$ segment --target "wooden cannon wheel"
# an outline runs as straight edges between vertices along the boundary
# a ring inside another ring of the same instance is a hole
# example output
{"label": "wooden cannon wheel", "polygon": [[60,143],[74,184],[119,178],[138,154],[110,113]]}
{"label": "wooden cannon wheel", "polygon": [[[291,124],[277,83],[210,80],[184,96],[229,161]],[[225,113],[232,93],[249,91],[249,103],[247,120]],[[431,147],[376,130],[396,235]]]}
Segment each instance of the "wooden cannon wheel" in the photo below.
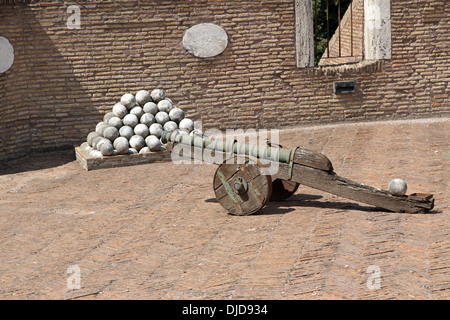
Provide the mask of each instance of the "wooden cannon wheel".
{"label": "wooden cannon wheel", "polygon": [[267,204],[271,196],[272,190],[272,179],[270,175],[263,175],[261,167],[257,163],[251,162],[246,158],[244,163],[236,163],[231,164],[223,163],[218,167],[214,176],[214,190],[216,198],[225,210],[231,214],[238,215],[249,215],[255,213]]}
{"label": "wooden cannon wheel", "polygon": [[284,200],[290,197],[295,194],[300,185],[299,183],[292,181],[285,180],[276,178],[278,179],[273,179],[272,186],[272,192],[271,196],[270,201],[279,201]]}

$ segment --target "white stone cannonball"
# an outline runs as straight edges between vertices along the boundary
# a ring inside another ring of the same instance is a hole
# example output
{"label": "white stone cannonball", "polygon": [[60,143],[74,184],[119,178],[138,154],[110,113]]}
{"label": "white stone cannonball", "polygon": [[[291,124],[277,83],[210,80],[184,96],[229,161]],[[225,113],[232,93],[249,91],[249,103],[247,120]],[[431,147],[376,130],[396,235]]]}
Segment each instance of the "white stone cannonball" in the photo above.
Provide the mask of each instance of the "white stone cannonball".
{"label": "white stone cannonball", "polygon": [[91,152],[90,150],[89,156],[95,158],[101,158],[103,156],[101,152],[97,150],[92,150]]}
{"label": "white stone cannonball", "polygon": [[120,155],[127,154],[129,149],[129,144],[128,139],[127,139],[124,137],[118,137],[113,143],[114,149],[118,152],[116,153]]}
{"label": "white stone cannonball", "polygon": [[152,151],[159,151],[161,148],[162,143],[158,137],[153,135],[149,135],[145,140],[145,142],[148,148]]}
{"label": "white stone cannonball", "polygon": [[155,118],[156,122],[161,124],[162,125],[163,125],[168,121],[170,120],[169,116],[166,112],[160,111],[155,116]]}
{"label": "white stone cannonball", "polygon": [[141,124],[137,124],[134,128],[134,133],[143,137],[144,138],[146,138],[149,134],[149,129],[147,125],[140,123]]}
{"label": "white stone cannonball", "polygon": [[203,134],[204,133],[200,130],[195,128],[189,133],[192,136],[202,136]]}
{"label": "white stone cannonball", "polygon": [[145,113],[141,116],[140,121],[141,123],[147,125],[148,127],[156,121],[154,115],[153,115],[150,113]]}
{"label": "white stone cannonball", "polygon": [[130,110],[130,114],[132,114],[136,115],[138,119],[140,119],[144,113],[143,108],[137,105],[135,106]]}
{"label": "white stone cannonball", "polygon": [[95,149],[99,151],[100,151],[100,148],[102,144],[108,141],[109,141],[109,140],[103,137],[100,139],[99,139],[96,145],[96,148]]}
{"label": "white stone cannonball", "polygon": [[150,93],[146,90],[140,90],[136,93],[135,97],[136,101],[140,106],[144,106],[147,102],[150,102],[152,98],[151,97]]}
{"label": "white stone cannonball", "polygon": [[113,145],[111,141],[107,140],[109,142],[105,142],[101,144],[99,152],[100,151],[103,154],[101,155],[108,156],[113,155],[114,149]]}
{"label": "white stone cannonball", "polygon": [[388,186],[388,190],[391,195],[400,196],[402,196],[406,194],[407,189],[407,185],[405,181],[401,179],[397,178],[391,181]]}
{"label": "white stone cannonball", "polygon": [[134,148],[129,148],[128,154],[134,154],[139,153],[137,152],[139,151]]}
{"label": "white stone cannonball", "polygon": [[90,147],[92,147],[92,141],[94,138],[99,136],[97,132],[90,132],[87,137],[87,142]]}
{"label": "white stone cannonball", "polygon": [[102,136],[103,134],[104,128],[105,130],[107,126],[108,128],[108,124],[102,121],[103,122],[99,122],[96,126],[95,131],[98,135]]}
{"label": "white stone cannonball", "polygon": [[142,136],[138,135],[135,135],[130,138],[129,143],[130,147],[135,149],[138,151],[143,147],[145,146],[145,140]]}
{"label": "white stone cannonball", "polygon": [[165,99],[165,94],[164,90],[160,89],[154,89],[151,93],[152,100],[156,103],[157,103],[162,100]]}
{"label": "white stone cannonball", "polygon": [[143,106],[143,110],[145,113],[149,113],[153,115],[156,115],[159,110],[158,109],[157,105],[153,102],[148,102]]}
{"label": "white stone cannonball", "polygon": [[158,138],[160,138],[163,131],[163,127],[162,125],[158,123],[153,123],[149,128],[150,135],[153,135],[157,137]]}
{"label": "white stone cannonball", "polygon": [[176,122],[172,121],[169,121],[164,124],[163,129],[166,131],[172,132],[178,129],[178,126]]}
{"label": "white stone cannonball", "polygon": [[92,148],[97,149],[97,145],[102,139],[106,139],[104,138],[103,137],[99,135],[100,136],[98,136],[94,138],[93,137],[92,144]]}
{"label": "white stone cannonball", "polygon": [[117,138],[120,136],[119,131],[116,127],[110,126],[103,131],[103,137],[107,139],[112,142]]}
{"label": "white stone cannonball", "polygon": [[190,132],[194,130],[194,124],[192,120],[188,118],[184,118],[184,119],[180,121],[179,126],[180,129],[185,130],[189,132]]}
{"label": "white stone cannonball", "polygon": [[114,105],[112,111],[114,115],[114,116],[118,117],[122,119],[123,118],[128,114],[128,110],[127,107],[126,107],[120,103],[118,103]]}
{"label": "white stone cannonball", "polygon": [[127,93],[123,95],[120,100],[120,103],[129,109],[130,109],[136,105],[136,101],[135,96],[129,93]]}
{"label": "white stone cannonball", "polygon": [[149,147],[144,147],[138,152],[142,154],[143,153],[149,153],[151,151]]}
{"label": "white stone cannonball", "polygon": [[125,137],[128,141],[134,134],[134,129],[129,126],[124,126],[119,129],[119,133],[121,137]]}
{"label": "white stone cannonball", "polygon": [[104,115],[103,120],[103,122],[108,123],[111,118],[115,116],[113,112],[111,111],[112,112],[108,112]]}
{"label": "white stone cannonball", "polygon": [[163,111],[164,112],[169,113],[170,111],[173,107],[172,103],[166,99],[159,101],[157,105],[159,111]]}
{"label": "white stone cannonball", "polygon": [[133,128],[139,123],[139,120],[137,116],[133,114],[129,114],[124,117],[123,122],[124,125],[129,126]]}
{"label": "white stone cannonball", "polygon": [[115,116],[110,119],[109,118],[108,125],[111,126],[112,126],[118,129],[119,129],[123,126],[123,122],[121,118]]}
{"label": "white stone cannonball", "polygon": [[170,110],[169,115],[170,120],[174,121],[177,123],[178,123],[185,118],[185,114],[183,110],[175,107]]}

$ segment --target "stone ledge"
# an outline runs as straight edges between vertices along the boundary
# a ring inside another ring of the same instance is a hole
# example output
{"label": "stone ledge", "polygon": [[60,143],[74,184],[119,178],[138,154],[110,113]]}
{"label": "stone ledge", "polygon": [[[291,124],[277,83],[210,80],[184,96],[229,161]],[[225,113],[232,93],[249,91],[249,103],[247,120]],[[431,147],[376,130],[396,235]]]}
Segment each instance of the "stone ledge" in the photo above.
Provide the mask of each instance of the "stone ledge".
{"label": "stone ledge", "polygon": [[350,74],[373,73],[382,72],[384,68],[385,60],[366,60],[356,63],[350,63],[339,65],[324,66],[320,66],[312,68],[314,75],[319,76],[333,76],[341,74]]}
{"label": "stone ledge", "polygon": [[138,153],[134,154],[111,156],[107,156],[96,158],[90,156],[80,147],[75,147],[75,153],[77,162],[87,171],[99,169],[112,168],[118,167],[131,166],[143,164],[154,163],[166,162],[171,161],[171,152],[172,146],[167,143],[167,149],[163,151],[145,153],[141,154]]}

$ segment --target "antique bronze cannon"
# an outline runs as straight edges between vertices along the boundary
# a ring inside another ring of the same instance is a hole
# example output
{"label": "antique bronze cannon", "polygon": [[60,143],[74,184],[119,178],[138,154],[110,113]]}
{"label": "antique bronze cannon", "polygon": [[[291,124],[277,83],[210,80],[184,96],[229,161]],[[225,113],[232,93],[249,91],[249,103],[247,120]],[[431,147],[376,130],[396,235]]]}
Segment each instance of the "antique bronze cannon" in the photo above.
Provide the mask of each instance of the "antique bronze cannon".
{"label": "antique bronze cannon", "polygon": [[[163,143],[171,142],[195,149],[208,150],[216,155],[212,159],[226,159],[226,161],[220,161],[213,180],[214,190],[217,200],[229,213],[237,215],[248,215],[256,212],[266,205],[269,201],[277,201],[285,199],[293,195],[301,184],[352,200],[395,212],[424,213],[434,208],[434,199],[432,194],[416,193],[409,195],[392,195],[387,191],[369,186],[341,177],[334,172],[331,161],[323,154],[298,147],[292,148],[285,148],[280,146],[247,144],[243,142],[231,141],[191,135],[182,135],[176,132],[170,132],[164,131],[161,137]],[[269,174],[264,170],[272,164],[276,164],[277,171]]]}

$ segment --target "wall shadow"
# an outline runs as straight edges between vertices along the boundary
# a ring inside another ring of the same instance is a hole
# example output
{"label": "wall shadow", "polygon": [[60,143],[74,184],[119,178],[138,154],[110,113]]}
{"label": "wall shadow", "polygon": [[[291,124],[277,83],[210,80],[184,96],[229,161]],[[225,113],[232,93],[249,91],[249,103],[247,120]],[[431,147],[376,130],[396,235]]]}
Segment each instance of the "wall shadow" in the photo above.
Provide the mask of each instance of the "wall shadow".
{"label": "wall shadow", "polygon": [[[75,37],[70,38],[70,30],[65,30],[64,10],[55,11],[50,8],[32,8],[27,5],[0,5],[0,34],[9,39],[14,48],[15,57],[14,64],[6,73],[0,75],[0,147],[0,174],[7,172],[17,172],[60,165],[62,161],[69,161],[68,150],[83,142],[89,132],[102,117],[92,98],[92,92],[88,92],[81,83],[82,78],[74,72],[73,59],[77,46],[70,43]],[[56,15],[60,15],[61,22],[49,24]],[[25,161],[34,161],[38,158],[41,160],[27,166]],[[62,154],[57,156],[53,150],[63,150]],[[58,40],[59,49],[53,42]],[[45,153],[43,157],[38,153]],[[75,159],[74,154],[70,161]]]}

